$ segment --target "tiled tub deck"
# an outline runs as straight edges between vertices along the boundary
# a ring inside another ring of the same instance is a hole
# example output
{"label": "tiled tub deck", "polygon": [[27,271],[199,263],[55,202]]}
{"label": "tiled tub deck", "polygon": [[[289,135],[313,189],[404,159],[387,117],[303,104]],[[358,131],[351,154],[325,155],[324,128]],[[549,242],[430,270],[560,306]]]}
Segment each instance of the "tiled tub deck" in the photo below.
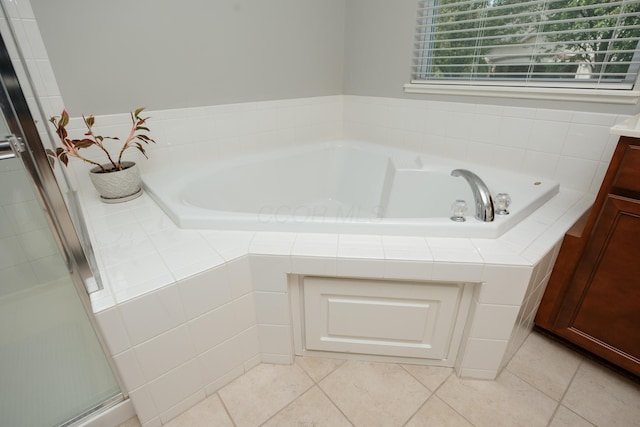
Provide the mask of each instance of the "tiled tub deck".
{"label": "tiled tub deck", "polygon": [[592,203],[592,196],[565,189],[523,222],[497,239],[476,239],[201,230],[179,229],[146,194],[136,200],[120,205],[103,205],[91,189],[84,189],[82,199],[105,288],[91,296],[98,322],[142,425],[159,425],[168,421],[260,362],[292,364],[294,352],[288,281],[289,275],[303,275],[474,283],[473,297],[455,368],[457,374],[463,377],[493,379],[520,346],[529,332],[563,235]]}

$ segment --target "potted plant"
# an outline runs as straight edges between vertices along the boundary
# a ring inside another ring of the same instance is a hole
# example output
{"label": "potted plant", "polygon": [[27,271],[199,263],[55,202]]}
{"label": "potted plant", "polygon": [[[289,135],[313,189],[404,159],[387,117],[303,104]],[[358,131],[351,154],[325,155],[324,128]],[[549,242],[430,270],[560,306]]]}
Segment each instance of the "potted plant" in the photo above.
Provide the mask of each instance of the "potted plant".
{"label": "potted plant", "polygon": [[[67,111],[63,110],[60,117],[54,116],[49,119],[54,126],[62,146],[57,147],[55,151],[48,149],[46,151],[53,167],[55,159],[59,159],[64,165],[68,167],[69,157],[74,157],[95,166],[88,173],[94,186],[99,193],[102,201],[109,203],[115,203],[133,199],[141,194],[141,182],[139,170],[135,162],[122,160],[124,152],[130,148],[135,148],[147,157],[143,144],[156,143],[146,134],[150,131],[146,124],[147,119],[140,116],[145,107],[141,107],[131,113],[132,126],[129,134],[120,149],[116,160],[103,144],[108,140],[120,141],[118,137],[107,137],[96,134],[93,129],[95,118],[92,114],[86,118],[83,114],[83,119],[88,131],[79,139],[72,139],[68,137],[67,127],[69,120],[69,115]],[[108,163],[101,164],[82,155],[80,150],[94,146],[98,148],[107,156]]]}

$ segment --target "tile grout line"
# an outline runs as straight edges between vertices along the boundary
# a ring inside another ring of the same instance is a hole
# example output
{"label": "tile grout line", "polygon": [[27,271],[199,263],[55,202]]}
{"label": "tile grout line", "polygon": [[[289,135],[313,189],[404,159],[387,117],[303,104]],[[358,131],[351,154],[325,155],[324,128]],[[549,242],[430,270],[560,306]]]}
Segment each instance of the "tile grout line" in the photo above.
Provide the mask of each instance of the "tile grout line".
{"label": "tile grout line", "polygon": [[312,389],[317,386],[316,382],[314,380],[306,371],[302,366],[296,364],[295,359],[296,356],[294,354],[294,359],[292,364],[287,366],[292,366],[296,365],[303,373],[305,375],[311,380],[312,385],[306,389],[301,393],[281,408],[275,413],[264,421],[260,423],[260,426],[264,425],[279,414],[281,413],[289,407],[304,395]]}
{"label": "tile grout line", "polygon": [[[404,426],[412,420],[415,416],[426,404],[435,394],[435,391],[432,391],[400,363],[395,364],[406,372],[406,373],[420,384],[431,393],[424,402],[418,406],[416,410],[412,413],[402,425]],[[447,378],[448,379],[451,374],[445,378],[445,382]],[[436,389],[440,387],[438,386]]]}
{"label": "tile grout line", "polygon": [[[341,363],[328,373],[321,378],[317,382],[312,378],[311,378],[317,388],[342,415],[348,423],[354,426],[354,423],[350,419],[325,391],[321,386],[320,382],[332,374],[349,361],[344,358]],[[300,365],[299,365],[305,373],[307,371]]]}
{"label": "tile grout line", "polygon": [[233,425],[235,427],[237,427],[237,425],[231,414],[226,405],[222,397],[219,393],[219,390],[215,392],[215,393],[220,401],[229,419]]}
{"label": "tile grout line", "polygon": [[[425,401],[411,416],[404,425],[410,422],[411,420],[424,405],[430,400],[434,397],[438,399],[442,402],[457,414],[468,422],[472,426],[476,426],[469,419],[459,412],[454,408],[447,402],[437,395],[437,391],[447,382],[452,375],[456,375],[455,368],[452,368],[452,372],[433,390],[431,395]],[[398,365],[405,370],[410,375],[422,384],[416,377],[401,364]],[[431,391],[428,387],[424,387]]]}
{"label": "tile grout line", "polygon": [[[557,403],[556,407],[554,411],[547,424],[547,427],[551,425],[554,419],[557,414],[559,409],[562,405],[562,402],[568,391],[578,371],[584,362],[584,359],[581,358],[580,362],[576,368],[575,372],[573,373],[572,377],[564,391],[561,397],[557,400],[554,399]],[[584,419],[585,418],[574,412],[577,415]],[[514,373],[518,378],[521,378]],[[526,382],[523,378],[522,380]]]}

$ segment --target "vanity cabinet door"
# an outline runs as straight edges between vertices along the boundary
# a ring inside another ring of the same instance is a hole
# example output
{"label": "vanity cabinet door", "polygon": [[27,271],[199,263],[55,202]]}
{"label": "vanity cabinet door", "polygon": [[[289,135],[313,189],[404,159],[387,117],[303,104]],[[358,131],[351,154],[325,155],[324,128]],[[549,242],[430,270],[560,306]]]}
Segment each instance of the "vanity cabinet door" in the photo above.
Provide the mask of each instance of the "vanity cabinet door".
{"label": "vanity cabinet door", "polygon": [[640,373],[640,201],[608,193],[604,202],[601,212],[568,287],[553,328],[553,332],[586,349],[632,372]]}

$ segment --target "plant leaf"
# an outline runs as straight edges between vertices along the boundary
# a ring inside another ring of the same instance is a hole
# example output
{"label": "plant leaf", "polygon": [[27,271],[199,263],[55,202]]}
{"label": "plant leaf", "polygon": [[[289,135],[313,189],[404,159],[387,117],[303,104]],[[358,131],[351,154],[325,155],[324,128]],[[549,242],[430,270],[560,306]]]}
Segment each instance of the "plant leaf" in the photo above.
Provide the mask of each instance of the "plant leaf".
{"label": "plant leaf", "polygon": [[73,140],[72,142],[75,147],[79,149],[83,148],[87,148],[95,144],[93,140],[85,138],[86,139],[77,140]]}
{"label": "plant leaf", "polygon": [[143,147],[140,143],[136,143],[135,146],[145,157],[145,158],[149,158],[148,157],[146,153],[146,152]]}
{"label": "plant leaf", "polygon": [[62,128],[66,127],[68,125],[69,121],[69,115],[66,109],[63,109],[60,119],[58,122],[58,126]]}
{"label": "plant leaf", "polygon": [[68,166],[68,161],[69,161],[68,157],[66,153],[62,153],[59,158],[63,163],[66,166]]}
{"label": "plant leaf", "polygon": [[137,126],[135,131],[142,130],[149,132],[150,131],[149,128],[142,126]]}
{"label": "plant leaf", "polygon": [[134,113],[134,116],[137,118],[139,115],[146,107],[140,107],[136,109]]}

